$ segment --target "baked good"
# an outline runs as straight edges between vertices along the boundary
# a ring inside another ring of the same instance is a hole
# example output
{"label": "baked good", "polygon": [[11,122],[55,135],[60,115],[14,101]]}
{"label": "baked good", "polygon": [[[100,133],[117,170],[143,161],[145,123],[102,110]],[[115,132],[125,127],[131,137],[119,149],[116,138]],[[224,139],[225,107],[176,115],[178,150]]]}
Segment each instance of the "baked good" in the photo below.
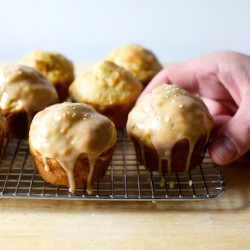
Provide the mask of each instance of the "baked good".
{"label": "baked good", "polygon": [[30,123],[35,113],[58,101],[57,93],[54,87],[46,77],[39,71],[33,68],[19,65],[6,65],[0,68],[0,106],[6,119],[8,124],[7,129],[7,136],[10,138],[14,138],[23,139],[27,137]]}
{"label": "baked good", "polygon": [[131,73],[111,62],[107,61],[104,61],[95,65],[89,70],[88,70],[78,77],[72,84],[69,89],[70,95],[74,101],[89,104],[102,114],[110,118],[115,124],[118,129],[126,126],[127,116],[130,110],[131,110],[142,90],[142,85],[133,77]]}
{"label": "baked good", "polygon": [[57,91],[59,97],[59,101],[62,102],[66,100],[68,96],[68,88],[74,79],[74,68],[72,62],[62,55],[62,54],[44,51],[38,50],[34,50],[34,51],[22,58],[19,62],[20,64],[32,67],[37,69],[41,71],[51,82],[55,87]]}
{"label": "baked good", "polygon": [[0,110],[0,157],[2,156],[2,152],[3,152],[4,145],[7,128],[7,123],[5,118],[2,112],[1,107]]}
{"label": "baked good", "polygon": [[92,192],[91,184],[99,180],[104,176],[109,165],[113,154],[117,135],[114,124],[106,117],[98,113],[91,107],[85,104],[64,102],[64,103],[53,105],[36,114],[32,122],[29,135],[29,142],[30,150],[34,158],[36,166],[41,176],[44,180],[56,185],[64,185],[70,187],[70,192],[74,193],[75,187],[80,188],[87,187],[87,191],[90,195]]}
{"label": "baked good", "polygon": [[129,45],[122,47],[116,49],[112,51],[107,55],[106,60],[112,61],[118,65],[123,67],[127,70],[131,72],[145,87],[150,81],[162,68],[156,57],[152,52],[147,49],[142,47],[143,46],[133,44],[129,44]]}
{"label": "baked good", "polygon": [[164,84],[154,89],[151,93],[144,96],[129,114],[127,126],[127,130],[134,143],[138,160],[144,164],[149,170],[171,174],[172,173],[187,171],[194,168],[201,163],[203,158],[213,125],[213,120],[206,106],[200,98],[191,94],[177,86]]}

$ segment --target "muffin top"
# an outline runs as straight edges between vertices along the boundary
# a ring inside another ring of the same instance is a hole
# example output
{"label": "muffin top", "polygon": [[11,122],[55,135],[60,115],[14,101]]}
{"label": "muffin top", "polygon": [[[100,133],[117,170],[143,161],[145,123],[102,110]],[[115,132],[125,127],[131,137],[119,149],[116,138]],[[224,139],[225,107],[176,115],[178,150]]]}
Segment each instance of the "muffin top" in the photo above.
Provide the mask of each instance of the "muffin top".
{"label": "muffin top", "polygon": [[85,104],[64,102],[64,103],[53,105],[36,114],[31,124],[29,135],[29,142],[32,148],[38,151],[42,155],[44,160],[45,170],[49,172],[49,168],[46,162],[46,158],[51,158],[58,161],[68,174],[71,192],[74,192],[75,187],[74,180],[74,176],[73,172],[76,161],[80,155],[85,154],[89,158],[90,170],[89,179],[87,184],[90,186],[94,165],[99,156],[114,145],[116,141],[116,132],[114,124],[106,117],[98,113],[91,107]]}
{"label": "muffin top", "polygon": [[72,62],[70,61],[64,56],[58,53],[49,52],[38,50],[34,50],[29,54],[22,58],[19,62],[19,64],[29,66],[35,68],[39,70],[51,81],[53,85],[57,86],[65,83],[70,84],[74,79],[74,68]]}
{"label": "muffin top", "polygon": [[6,65],[0,68],[0,104],[1,108],[5,111],[24,110],[28,113],[36,112],[41,110],[49,105],[56,103],[58,99],[56,91],[54,87],[46,77],[39,71],[33,68],[19,65]]}
{"label": "muffin top", "polygon": [[131,44],[120,48],[118,48],[112,51],[107,55],[106,59],[113,62],[131,72],[143,85],[147,85],[152,78],[162,69],[162,67],[153,53],[139,45]]}
{"label": "muffin top", "polygon": [[138,139],[141,144],[152,147],[157,151],[160,159],[165,159],[171,162],[171,151],[174,145],[179,141],[186,138],[189,142],[189,153],[187,161],[187,168],[188,170],[190,158],[197,140],[202,135],[207,136],[207,140],[209,139],[210,131],[212,130],[213,122],[212,118],[206,106],[200,98],[191,94],[177,86],[164,84],[152,90],[152,93],[145,95],[131,111],[128,118],[127,129],[130,135]]}
{"label": "muffin top", "polygon": [[69,89],[70,94],[72,98],[78,102],[84,102],[89,104],[101,110],[107,107],[116,104],[130,105],[132,101],[135,102],[138,97],[141,93],[142,87],[141,83],[136,80],[131,73],[127,71],[123,68],[109,61],[104,61],[95,65],[89,70],[85,72],[76,79],[72,84]]}

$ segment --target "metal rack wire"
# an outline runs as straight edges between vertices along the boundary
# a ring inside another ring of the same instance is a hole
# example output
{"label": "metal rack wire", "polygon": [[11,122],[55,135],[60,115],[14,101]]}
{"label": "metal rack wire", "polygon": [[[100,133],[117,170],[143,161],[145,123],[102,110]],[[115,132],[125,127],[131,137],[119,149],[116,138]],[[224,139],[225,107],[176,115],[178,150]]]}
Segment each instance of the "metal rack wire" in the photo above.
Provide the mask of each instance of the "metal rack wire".
{"label": "metal rack wire", "polygon": [[3,157],[0,166],[0,197],[18,197],[41,198],[64,199],[80,199],[103,200],[193,200],[217,198],[224,194],[225,190],[225,184],[221,173],[217,166],[212,162],[210,158],[206,155],[201,165],[195,169],[185,173],[166,175],[147,171],[144,166],[138,164],[136,158],[133,145],[126,133],[123,131],[118,131],[118,141],[111,165],[103,179],[93,185],[93,194],[88,195],[85,189],[77,189],[74,195],[70,194],[67,187],[59,186],[54,186],[46,182],[42,179],[37,171],[32,158],[29,152],[28,142],[25,140],[16,140],[10,139],[6,141]]}

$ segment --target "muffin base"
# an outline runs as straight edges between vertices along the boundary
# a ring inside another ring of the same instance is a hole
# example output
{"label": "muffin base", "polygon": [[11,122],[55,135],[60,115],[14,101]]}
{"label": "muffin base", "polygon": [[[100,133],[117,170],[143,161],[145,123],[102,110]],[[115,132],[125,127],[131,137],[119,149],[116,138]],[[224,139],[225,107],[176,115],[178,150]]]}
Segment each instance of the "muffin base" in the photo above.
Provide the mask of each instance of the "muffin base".
{"label": "muffin base", "polygon": [[8,138],[19,139],[26,139],[28,135],[28,131],[29,129],[27,113],[23,110],[13,111],[9,111],[3,110],[3,113],[7,121],[7,136]]}
{"label": "muffin base", "polygon": [[70,96],[69,95],[68,89],[72,81],[68,82],[60,83],[55,83],[53,84],[56,89],[58,95],[59,101],[59,102],[63,102],[67,100],[66,99]]}
{"label": "muffin base", "polygon": [[[44,180],[56,186],[61,185],[69,187],[69,182],[67,173],[56,159],[47,158],[47,163],[50,169],[48,172],[46,171],[41,153],[36,150],[30,144],[30,150],[34,158],[35,164],[39,173]],[[90,168],[88,159],[85,154],[81,154],[78,158],[75,164],[74,168],[74,172],[75,188],[87,188],[87,181]],[[100,157],[108,157],[104,160],[98,159],[95,164],[91,181],[92,184],[97,181],[103,178],[109,166],[114,152],[115,146],[104,152]]]}
{"label": "muffin base", "polygon": [[121,129],[125,127],[127,122],[129,112],[130,112],[133,107],[134,107],[135,103],[133,103],[128,106],[125,106],[120,104],[112,106],[107,107],[103,110],[98,110],[97,108],[97,111],[106,116],[114,123],[117,129]]}
{"label": "muffin base", "polygon": [[[171,173],[168,172],[168,161],[164,159],[162,161],[162,173],[168,173],[168,174],[182,172],[186,172],[186,162],[188,154],[189,148],[189,144],[187,139],[182,139],[175,144],[172,150],[171,159],[172,157],[171,168]],[[143,165],[145,164],[145,167],[151,171],[158,171],[159,161],[159,157],[156,150],[152,147],[145,146],[141,149],[139,141],[136,137],[131,136],[132,141],[133,141],[138,162]],[[187,170],[193,169],[199,165],[202,161],[207,148],[206,141],[206,136],[202,134],[198,139],[195,145],[190,161],[189,169]],[[143,158],[141,150],[144,150],[145,163],[143,163]]]}
{"label": "muffin base", "polygon": [[5,144],[5,139],[6,133],[3,131],[1,131],[0,134],[0,158],[2,158]]}
{"label": "muffin base", "polygon": [[101,107],[96,105],[92,103],[84,102],[87,104],[91,106],[98,112],[103,115],[108,117],[115,125],[117,129],[121,129],[126,127],[127,119],[128,119],[128,115],[131,110],[134,106],[136,101],[128,105],[120,104],[116,104],[104,107]]}

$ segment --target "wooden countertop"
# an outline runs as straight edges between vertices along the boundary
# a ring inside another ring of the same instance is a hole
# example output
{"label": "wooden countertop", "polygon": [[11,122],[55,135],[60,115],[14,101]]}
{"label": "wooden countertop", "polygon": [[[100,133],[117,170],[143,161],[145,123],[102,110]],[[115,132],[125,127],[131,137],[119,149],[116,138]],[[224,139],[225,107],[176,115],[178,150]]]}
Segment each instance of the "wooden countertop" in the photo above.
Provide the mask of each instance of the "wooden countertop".
{"label": "wooden countertop", "polygon": [[[120,201],[78,201],[14,199],[0,198],[0,249],[131,249],[250,249],[250,159],[245,157],[237,162],[228,166],[223,166],[222,171],[226,181],[227,191],[223,197],[215,200],[188,202],[176,201],[169,201],[153,203],[140,201],[136,202]],[[81,64],[76,66],[78,72],[89,64]]]}

